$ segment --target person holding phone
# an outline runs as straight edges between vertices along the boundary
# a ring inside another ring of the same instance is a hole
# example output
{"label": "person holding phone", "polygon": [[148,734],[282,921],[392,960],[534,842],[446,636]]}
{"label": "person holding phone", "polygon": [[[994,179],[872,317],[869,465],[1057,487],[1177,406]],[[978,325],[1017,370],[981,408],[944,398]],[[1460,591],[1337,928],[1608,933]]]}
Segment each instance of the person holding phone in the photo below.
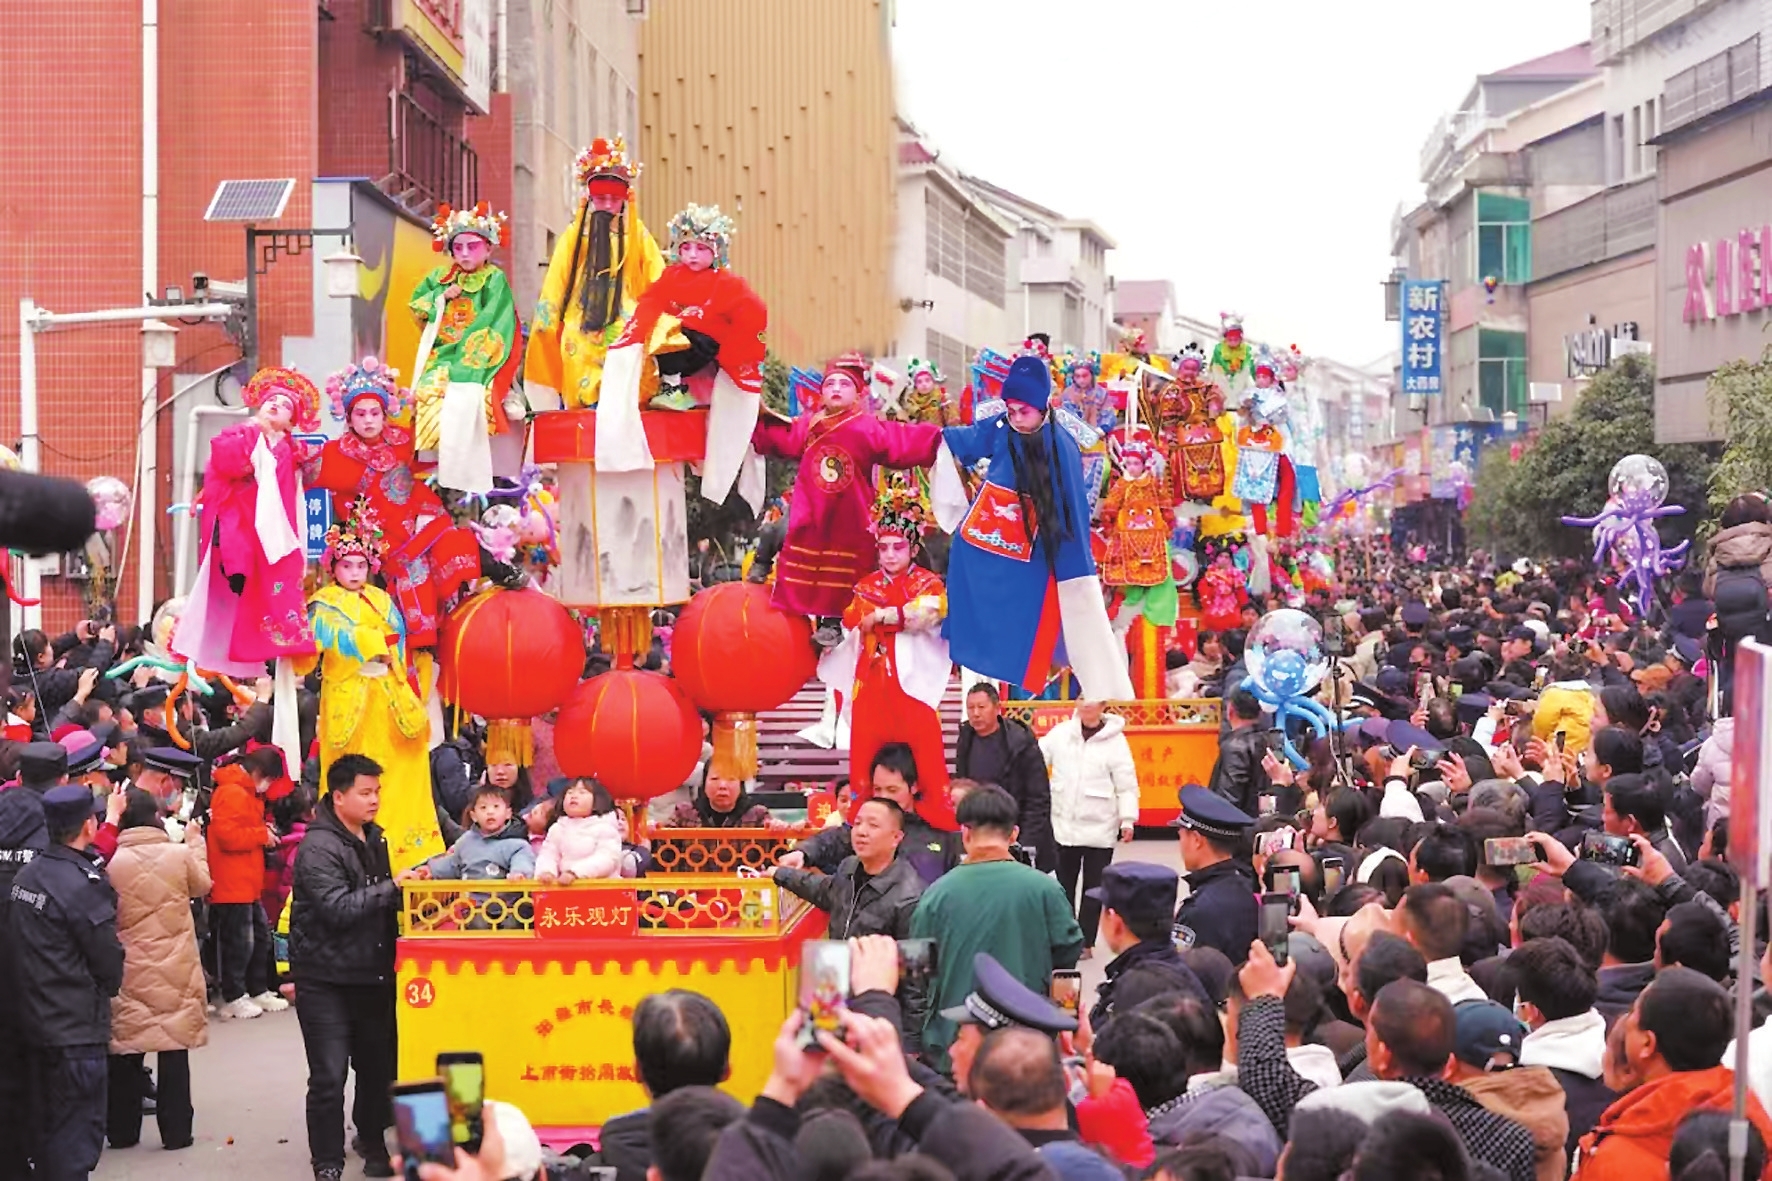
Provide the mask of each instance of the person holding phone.
{"label": "person holding phone", "polygon": [[1128,1011],[1150,997],[1178,991],[1208,1001],[1204,986],[1177,950],[1171,933],[1179,890],[1179,876],[1170,867],[1132,860],[1108,866],[1098,887],[1088,893],[1101,907],[1102,936],[1115,957],[1108,963],[1090,1015],[1091,1028],[1099,1029],[1114,1013]]}
{"label": "person holding phone", "polygon": [[1260,797],[1270,792],[1270,783],[1262,762],[1269,751],[1267,736],[1270,728],[1264,724],[1261,704],[1250,691],[1240,688],[1227,696],[1224,702],[1224,711],[1231,730],[1220,739],[1218,754],[1207,786],[1212,792],[1247,816],[1254,817],[1260,814]]}

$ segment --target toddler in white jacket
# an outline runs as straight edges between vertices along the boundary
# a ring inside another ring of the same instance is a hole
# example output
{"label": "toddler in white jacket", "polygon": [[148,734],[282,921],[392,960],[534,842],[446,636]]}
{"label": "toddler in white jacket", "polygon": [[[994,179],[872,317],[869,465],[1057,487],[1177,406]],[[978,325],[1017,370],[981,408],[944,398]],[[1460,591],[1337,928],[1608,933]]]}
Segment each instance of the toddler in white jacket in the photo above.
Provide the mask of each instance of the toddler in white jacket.
{"label": "toddler in white jacket", "polygon": [[550,826],[536,859],[536,878],[543,883],[568,885],[578,879],[618,878],[621,873],[623,825],[614,803],[606,791],[586,780],[573,781],[561,800],[560,813]]}

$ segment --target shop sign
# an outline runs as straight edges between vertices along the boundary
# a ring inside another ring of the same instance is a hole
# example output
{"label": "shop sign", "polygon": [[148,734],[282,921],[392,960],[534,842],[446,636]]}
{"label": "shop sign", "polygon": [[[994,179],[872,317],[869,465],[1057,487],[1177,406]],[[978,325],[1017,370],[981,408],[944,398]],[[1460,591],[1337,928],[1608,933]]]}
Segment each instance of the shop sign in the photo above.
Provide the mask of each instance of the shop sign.
{"label": "shop sign", "polygon": [[1734,235],[1691,244],[1686,251],[1686,292],[1682,318],[1689,323],[1713,320],[1772,307],[1772,269],[1766,265],[1772,258],[1772,223],[1756,229],[1743,228]]}
{"label": "shop sign", "polygon": [[392,0],[389,26],[439,69],[477,114],[488,114],[490,107],[491,57],[490,50],[491,0]]}
{"label": "shop sign", "polygon": [[1403,393],[1439,395],[1442,391],[1443,352],[1442,339],[1445,282],[1440,280],[1404,280],[1402,294],[1402,325]]}
{"label": "shop sign", "polygon": [[1639,325],[1635,322],[1624,322],[1607,329],[1595,326],[1564,336],[1566,375],[1571,378],[1587,377],[1607,367],[1615,357],[1624,355],[1627,350],[1618,348],[1618,343],[1624,341],[1635,342],[1639,340]]}

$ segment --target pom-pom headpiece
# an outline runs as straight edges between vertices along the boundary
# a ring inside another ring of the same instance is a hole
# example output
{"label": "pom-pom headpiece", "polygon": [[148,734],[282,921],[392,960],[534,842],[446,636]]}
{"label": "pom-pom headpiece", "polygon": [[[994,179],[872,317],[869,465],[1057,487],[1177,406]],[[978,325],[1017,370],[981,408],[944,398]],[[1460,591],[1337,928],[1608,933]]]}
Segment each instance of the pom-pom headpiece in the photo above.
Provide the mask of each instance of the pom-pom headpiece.
{"label": "pom-pom headpiece", "polygon": [[892,535],[905,538],[915,550],[920,544],[921,537],[927,525],[927,513],[923,504],[915,493],[905,488],[891,487],[882,492],[874,507],[874,532],[877,538]]}
{"label": "pom-pom headpiece", "polygon": [[1018,356],[1035,356],[1049,360],[1051,356],[1049,334],[1043,333],[1033,333],[1024,339],[1018,351]]}
{"label": "pom-pom headpiece", "polygon": [[409,393],[398,384],[399,371],[386,366],[375,356],[364,357],[361,363],[349,366],[331,375],[326,384],[329,411],[334,419],[341,422],[347,420],[353,404],[365,397],[373,398],[380,403],[387,418],[398,417],[406,407]]}
{"label": "pom-pom headpiece", "polygon": [[736,224],[732,218],[722,213],[717,205],[703,206],[691,204],[672,218],[669,224],[671,245],[673,252],[685,242],[696,241],[708,246],[714,253],[714,267],[721,268],[728,266],[731,237],[736,233]]}
{"label": "pom-pom headpiece", "polygon": [[1078,353],[1074,351],[1068,350],[1063,354],[1062,361],[1061,376],[1068,384],[1078,368],[1088,369],[1097,379],[1101,376],[1101,358],[1099,352]]}
{"label": "pom-pom headpiece", "polygon": [[353,503],[345,522],[331,525],[325,536],[324,567],[329,570],[343,557],[360,556],[367,558],[371,571],[379,571],[384,546],[383,531],[376,514],[366,498],[360,498]]}
{"label": "pom-pom headpiece", "polygon": [[624,136],[617,135],[611,138],[596,137],[579,155],[575,163],[575,174],[580,185],[592,193],[606,193],[622,196],[637,182],[642,166],[629,156]]}
{"label": "pom-pom headpiece", "polygon": [[873,364],[859,352],[851,351],[838,356],[829,363],[824,372],[824,380],[828,380],[831,374],[838,372],[844,373],[852,378],[859,394],[864,397],[868,395],[873,374]]}
{"label": "pom-pom headpiece", "polygon": [[1255,374],[1265,371],[1272,377],[1277,377],[1276,359],[1270,350],[1265,346],[1261,346],[1256,351],[1251,363],[1251,372]]}
{"label": "pom-pom headpiece", "polygon": [[913,357],[911,357],[906,367],[906,381],[913,384],[919,373],[928,373],[938,385],[946,381],[935,362]]}
{"label": "pom-pom headpiece", "polygon": [[249,380],[242,396],[247,406],[255,410],[272,394],[283,393],[295,402],[294,423],[305,431],[313,431],[319,424],[319,393],[313,382],[304,375],[292,369],[277,367],[264,367]]}
{"label": "pom-pom headpiece", "polygon": [[1221,311],[1220,315],[1221,323],[1221,330],[1226,333],[1233,331],[1242,331],[1244,326],[1244,317],[1240,312],[1232,311]]}
{"label": "pom-pom headpiece", "polygon": [[1174,355],[1175,372],[1179,374],[1183,362],[1190,360],[1197,362],[1200,368],[1204,369],[1208,361],[1208,355],[1198,342],[1191,342]]}
{"label": "pom-pom headpiece", "polygon": [[1119,445],[1119,453],[1122,461],[1128,458],[1137,457],[1148,466],[1152,456],[1152,449],[1149,443],[1143,439],[1131,439]]}
{"label": "pom-pom headpiece", "polygon": [[474,233],[486,239],[489,244],[496,246],[501,243],[503,227],[509,216],[503,213],[493,214],[488,202],[482,201],[469,210],[456,210],[447,205],[440,205],[432,226],[433,250],[440,252],[447,250],[455,238],[465,233]]}

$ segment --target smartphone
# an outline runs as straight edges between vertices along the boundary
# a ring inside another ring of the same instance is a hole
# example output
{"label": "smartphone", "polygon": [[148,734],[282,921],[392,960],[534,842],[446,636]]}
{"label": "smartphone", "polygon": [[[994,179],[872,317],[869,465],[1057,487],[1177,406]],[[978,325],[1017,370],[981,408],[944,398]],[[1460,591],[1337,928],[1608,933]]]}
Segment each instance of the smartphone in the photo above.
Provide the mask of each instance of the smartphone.
{"label": "smartphone", "polygon": [[417,1181],[419,1165],[425,1162],[454,1166],[455,1142],[451,1134],[451,1115],[449,1098],[442,1079],[430,1079],[418,1082],[396,1083],[390,1089],[393,1120],[399,1153],[402,1158],[407,1181]]}
{"label": "smartphone", "polygon": [[1344,878],[1344,859],[1338,856],[1326,856],[1321,859],[1321,869],[1324,886],[1324,899],[1333,897],[1341,888]]}
{"label": "smartphone", "polygon": [[1541,854],[1537,847],[1525,837],[1497,837],[1484,839],[1485,864],[1492,867],[1509,867],[1534,863],[1542,859]]}
{"label": "smartphone", "polygon": [[799,980],[799,1008],[805,1016],[798,1038],[803,1049],[816,1047],[815,1030],[836,1034],[850,993],[850,949],[845,941],[819,940],[803,944]]}
{"label": "smartphone", "polygon": [[1302,890],[1302,877],[1300,868],[1295,866],[1281,866],[1270,863],[1264,869],[1264,888],[1270,894],[1283,894],[1290,898],[1295,898]]}
{"label": "smartphone", "polygon": [[443,1052],[436,1056],[437,1075],[443,1080],[449,1103],[452,1141],[472,1154],[479,1151],[483,1134],[482,1115],[485,1100],[484,1087],[485,1075],[482,1055],[478,1052]]}
{"label": "smartphone", "polygon": [[1259,937],[1269,951],[1277,965],[1284,966],[1288,961],[1288,946],[1292,896],[1284,893],[1266,893],[1261,896],[1259,914]]}
{"label": "smartphone", "polygon": [[1260,793],[1258,797],[1258,811],[1260,818],[1275,814],[1277,808],[1277,796],[1272,793]]}
{"label": "smartphone", "polygon": [[1617,867],[1636,867],[1639,863],[1638,852],[1635,844],[1626,837],[1612,835],[1598,830],[1586,832],[1583,838],[1580,856],[1585,860]]}
{"label": "smartphone", "polygon": [[1562,730],[1557,730],[1553,736],[1555,745],[1559,753],[1563,752],[1566,748],[1567,737],[1566,732]]}
{"label": "smartphone", "polygon": [[1082,984],[1082,975],[1079,969],[1053,969],[1049,979],[1049,996],[1053,1003],[1067,1012],[1074,1015],[1079,1013]]}
{"label": "smartphone", "polygon": [[1255,841],[1256,851],[1264,856],[1271,856],[1276,852],[1293,848],[1298,836],[1298,830],[1290,827],[1281,827],[1268,832],[1257,834]]}
{"label": "smartphone", "polygon": [[1330,657],[1339,657],[1345,653],[1345,635],[1343,619],[1338,615],[1332,614],[1322,622],[1323,638],[1322,642],[1323,652]]}
{"label": "smartphone", "polygon": [[909,980],[925,986],[934,976],[939,966],[937,941],[927,938],[914,939],[902,939],[896,941],[901,979]]}

